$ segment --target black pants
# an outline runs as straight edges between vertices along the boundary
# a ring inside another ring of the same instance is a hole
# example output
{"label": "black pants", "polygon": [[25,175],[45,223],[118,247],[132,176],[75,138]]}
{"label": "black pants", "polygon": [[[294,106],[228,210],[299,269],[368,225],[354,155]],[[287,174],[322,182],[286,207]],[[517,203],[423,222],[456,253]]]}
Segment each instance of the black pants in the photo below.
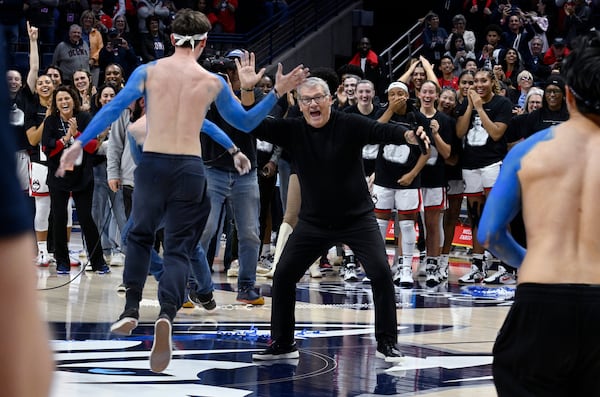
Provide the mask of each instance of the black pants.
{"label": "black pants", "polygon": [[397,317],[395,301],[395,292],[384,243],[377,222],[373,213],[350,219],[348,225],[342,228],[329,228],[308,223],[300,219],[296,227],[288,240],[274,274],[272,292],[271,338],[284,345],[290,344],[294,341],[296,284],[316,258],[328,248],[340,241],[350,246],[356,257],[361,263],[367,275],[371,280],[373,294],[375,321],[375,336],[378,341],[390,341],[396,344],[397,336]]}
{"label": "black pants", "polygon": [[517,288],[514,302],[498,335],[493,350],[493,373],[495,386],[500,397],[553,396],[600,396],[600,344],[597,339],[600,334],[600,286],[577,284],[545,284],[521,283]]}
{"label": "black pants", "polygon": [[[93,219],[91,213],[94,186],[93,182],[85,189],[80,191],[72,192],[73,197],[77,211],[77,215],[93,270],[100,270],[105,264],[99,239],[98,228]],[[62,269],[70,269],[70,262],[67,235],[67,205],[71,192],[59,190],[50,189],[52,221],[52,231],[54,239],[54,255],[57,262],[57,268]]]}

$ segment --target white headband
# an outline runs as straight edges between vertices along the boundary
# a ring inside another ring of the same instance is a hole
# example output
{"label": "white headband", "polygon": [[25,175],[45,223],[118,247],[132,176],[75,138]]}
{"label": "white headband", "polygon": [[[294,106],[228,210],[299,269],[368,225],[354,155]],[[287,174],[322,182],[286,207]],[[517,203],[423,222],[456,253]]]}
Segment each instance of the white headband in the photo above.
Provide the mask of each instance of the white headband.
{"label": "white headband", "polygon": [[184,43],[189,41],[191,45],[192,51],[194,50],[195,42],[196,41],[198,41],[203,40],[207,38],[207,34],[206,32],[202,34],[198,34],[191,36],[187,36],[189,35],[184,36],[174,33],[173,34],[174,39],[176,40],[175,45],[178,46],[182,46]]}

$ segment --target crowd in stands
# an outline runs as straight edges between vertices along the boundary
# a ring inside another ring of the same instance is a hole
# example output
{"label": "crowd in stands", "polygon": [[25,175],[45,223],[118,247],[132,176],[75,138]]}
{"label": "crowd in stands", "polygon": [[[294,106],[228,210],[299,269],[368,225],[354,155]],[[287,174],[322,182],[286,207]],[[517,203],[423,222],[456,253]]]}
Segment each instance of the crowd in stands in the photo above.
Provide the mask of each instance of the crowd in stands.
{"label": "crowd in stands", "polygon": [[[432,288],[448,278],[448,256],[462,197],[467,197],[470,221],[475,237],[478,219],[504,156],[513,145],[545,127],[561,123],[568,118],[560,67],[574,36],[599,25],[599,5],[586,1],[446,1],[423,17],[423,51],[411,59],[405,72],[391,84],[383,74],[384,64],[365,36],[358,41],[356,53],[339,70],[313,68],[312,72],[329,83],[335,111],[355,113],[383,122],[398,123],[410,128],[422,124],[433,143],[429,153],[396,145],[366,148],[363,152],[366,175],[374,196],[379,196],[375,208],[384,239],[391,211],[398,211],[398,245],[393,280],[403,287],[413,287],[412,254],[418,223],[421,260],[418,271]],[[170,55],[174,50],[169,37],[169,21],[178,8],[189,7],[206,13],[216,33],[236,32],[243,0],[187,1],[120,0],[62,1],[43,0],[25,2],[25,9],[2,9],[2,19],[10,12],[15,44],[26,40],[29,69],[12,68],[7,75],[12,99],[11,120],[19,129],[19,151],[28,153],[25,168],[29,162],[48,167],[102,106],[115,96],[137,66]],[[81,176],[72,185],[47,183],[26,170],[22,174],[23,191],[35,199],[36,217],[35,228],[39,244],[38,265],[48,265],[50,247],[60,244],[57,268],[64,274],[77,259],[66,257],[66,243],[71,222],[66,192],[73,192],[78,211],[85,211],[86,237],[93,270],[104,274],[110,270],[106,262],[123,263],[119,233],[128,218],[133,184],[125,128],[143,114],[143,103],[136,103],[96,143],[85,158]],[[201,239],[210,267],[222,232],[229,236],[224,266],[229,276],[243,276],[243,301],[255,303],[264,301],[253,289],[256,274],[272,275],[271,233],[281,228],[293,229],[284,218],[289,199],[287,182],[292,180],[293,162],[281,148],[238,132],[209,111],[208,117],[222,126],[253,163],[254,175],[235,177],[240,181],[234,189],[223,188],[211,212],[210,230]],[[517,271],[489,256],[474,237],[472,269],[460,282],[515,283]],[[240,99],[249,92],[257,95],[246,105],[251,106],[273,87],[273,78],[268,76],[255,87],[242,87],[233,60],[242,56],[240,49],[227,53],[229,61],[212,71],[223,73]],[[345,280],[356,281],[360,264],[342,240],[334,253],[325,252],[310,270],[314,278],[331,269],[330,260],[340,257]],[[222,157],[222,150],[203,138],[203,150],[212,170],[235,173],[231,160]],[[298,98],[290,95],[281,99],[273,113],[274,117],[298,116]],[[266,1],[253,4],[258,20],[286,6],[286,1]],[[51,64],[40,73],[41,48],[54,44]],[[112,158],[114,138],[120,136],[119,158]],[[57,101],[59,93],[68,106],[61,110]],[[233,210],[239,202],[255,210]],[[92,180],[104,189],[86,190]],[[89,226],[92,218],[99,230],[95,234]]]}

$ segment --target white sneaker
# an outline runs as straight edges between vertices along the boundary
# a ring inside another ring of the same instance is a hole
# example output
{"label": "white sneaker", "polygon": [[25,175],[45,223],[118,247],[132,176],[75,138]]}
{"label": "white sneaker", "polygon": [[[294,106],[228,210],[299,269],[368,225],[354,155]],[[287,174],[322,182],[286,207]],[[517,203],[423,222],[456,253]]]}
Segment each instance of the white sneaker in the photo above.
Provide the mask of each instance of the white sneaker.
{"label": "white sneaker", "polygon": [[414,281],[412,273],[412,267],[410,266],[402,266],[400,269],[400,276],[399,281],[400,287],[405,288],[413,288],[414,284]]}
{"label": "white sneaker", "polygon": [[239,271],[239,263],[238,259],[236,259],[231,262],[230,267],[227,271],[227,277],[238,277]]}
{"label": "white sneaker", "polygon": [[116,252],[111,255],[110,261],[110,265],[113,266],[123,266],[125,258],[125,256],[124,254],[120,252]]}
{"label": "white sneaker", "polygon": [[347,265],[344,274],[344,281],[352,281],[350,282],[358,281],[358,278],[355,265]]}
{"label": "white sneaker", "polygon": [[428,259],[426,267],[426,287],[434,287],[440,284],[440,279],[438,271],[438,265],[436,259]]}
{"label": "white sneaker", "polygon": [[50,263],[50,259],[48,253],[46,252],[39,252],[39,253],[36,259],[36,265],[42,267],[48,267]]}
{"label": "white sneaker", "polygon": [[441,258],[440,256],[439,269],[439,273],[441,280],[447,280],[449,276],[449,258],[444,256],[442,256]]}
{"label": "white sneaker", "polygon": [[498,265],[498,269],[495,273],[488,277],[482,281],[486,284],[500,284],[509,285],[516,284],[516,275],[512,273],[507,271],[502,265]]}
{"label": "white sneaker", "polygon": [[273,256],[270,254],[266,256],[261,256],[257,264],[256,273],[256,274],[261,276],[265,276],[270,272],[272,268]]}
{"label": "white sneaker", "polygon": [[471,265],[471,269],[469,272],[458,279],[458,282],[462,284],[479,283],[485,278],[485,273],[481,270],[474,264]]}

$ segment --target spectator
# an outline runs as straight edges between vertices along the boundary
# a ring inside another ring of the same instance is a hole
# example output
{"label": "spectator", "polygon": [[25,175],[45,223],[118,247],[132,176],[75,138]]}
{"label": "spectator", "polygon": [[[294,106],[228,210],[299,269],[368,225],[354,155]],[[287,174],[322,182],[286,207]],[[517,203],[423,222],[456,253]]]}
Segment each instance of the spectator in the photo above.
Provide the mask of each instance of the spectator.
{"label": "spectator", "polygon": [[[507,152],[506,142],[503,137],[509,122],[512,117],[512,102],[508,99],[495,93],[496,81],[494,73],[487,69],[480,69],[474,76],[474,85],[468,90],[467,101],[463,101],[458,112],[458,117],[456,127],[458,137],[464,140],[464,150],[462,159],[463,177],[465,184],[465,194],[467,196],[468,210],[474,237],[476,234],[478,221],[487,195],[492,187],[498,174],[503,159]],[[471,271],[459,278],[459,283],[480,283],[487,277],[487,268],[484,264],[484,249],[479,242],[473,237],[473,254],[471,260]]]}
{"label": "spectator", "polygon": [[69,39],[58,44],[53,55],[52,64],[56,65],[60,68],[63,78],[62,84],[70,84],[74,72],[79,69],[89,71],[91,62],[95,62],[90,57],[90,49],[87,43],[82,40],[82,27],[76,24],[72,24],[69,29]]}
{"label": "spectator", "polygon": [[93,98],[96,94],[96,86],[92,84],[91,78],[91,74],[86,70],[78,70],[74,72],[72,79],[73,83],[73,88],[75,88],[79,95],[80,111],[90,112],[92,106],[92,102]]}
{"label": "spectator", "polygon": [[550,74],[550,66],[544,63],[544,42],[542,36],[537,35],[532,38],[529,44],[529,50],[523,58],[523,62],[525,69],[529,71],[533,76],[536,83],[545,81],[545,80]]}
{"label": "spectator", "polygon": [[567,47],[565,39],[561,37],[556,37],[553,41],[549,49],[545,52],[543,60],[544,60],[544,64],[549,66],[551,71],[558,70],[559,72],[562,61],[565,57],[569,55],[570,51]]}
{"label": "spectator", "polygon": [[101,49],[99,62],[101,71],[105,71],[106,67],[110,64],[115,63],[122,67],[123,77],[127,80],[129,76],[138,65],[139,61],[130,43],[119,35],[119,32],[114,28],[109,29],[107,44]]}
{"label": "spectator", "polygon": [[371,43],[368,37],[362,37],[357,44],[357,51],[349,62],[349,64],[359,66],[362,70],[364,79],[371,81],[374,84],[376,96],[383,97],[385,88],[385,86],[383,86],[384,80],[382,76],[382,69],[385,63],[371,48]]}
{"label": "spectator", "polygon": [[103,8],[103,0],[91,0],[91,5],[90,9],[94,14],[97,20],[100,21],[100,25],[96,25],[96,27],[101,33],[106,34],[108,30],[112,27],[112,16],[106,14]]}
{"label": "spectator", "polygon": [[347,74],[341,79],[342,83],[338,88],[335,99],[334,103],[334,107],[338,110],[342,110],[347,107],[352,106],[357,104],[358,100],[356,96],[356,87],[358,83],[361,79],[361,77],[356,75],[351,74]]}
{"label": "spectator", "polygon": [[430,13],[425,18],[425,27],[423,31],[423,50],[422,54],[432,63],[439,63],[440,60],[445,51],[445,44],[449,36],[445,28],[440,26],[440,20],[438,14]]}
{"label": "spectator", "polygon": [[80,112],[78,96],[70,87],[62,86],[55,91],[52,101],[51,112],[44,124],[42,139],[42,145],[44,152],[48,158],[48,185],[50,189],[50,198],[52,214],[55,255],[58,275],[70,274],[70,264],[67,233],[67,204],[72,193],[77,208],[78,218],[81,225],[93,271],[102,274],[110,273],[110,269],[104,261],[99,241],[98,229],[91,215],[92,199],[94,187],[92,168],[93,154],[97,148],[97,143],[95,139],[87,145],[80,164],[62,178],[55,176],[64,149],[68,147],[87,125],[91,118],[88,112]]}
{"label": "spectator", "polygon": [[100,23],[93,12],[89,10],[87,10],[82,13],[80,20],[82,31],[82,38],[88,45],[90,49],[90,70],[92,77],[92,82],[94,86],[98,86],[100,73],[99,64],[99,55],[100,51],[104,45],[102,34],[98,28],[100,27]]}
{"label": "spectator", "polygon": [[533,86],[533,75],[527,70],[523,70],[518,74],[517,79],[519,91],[519,95],[517,100],[514,104],[518,106],[520,109],[525,110],[526,108],[526,99],[530,90]]}
{"label": "spectator", "polygon": [[[112,127],[109,127],[97,137],[99,145],[94,160],[93,170],[94,180],[94,188],[92,204],[92,216],[99,230],[101,246],[105,260],[112,266],[123,265],[124,255],[121,249],[118,236],[123,232],[126,221],[126,216],[122,192],[118,190],[116,192],[110,189],[107,176],[107,153],[112,137]],[[95,100],[95,113],[113,99],[118,92],[114,85],[108,83],[99,87]]]}
{"label": "spectator", "polygon": [[575,37],[582,34],[587,33],[591,25],[592,8],[583,0],[575,0],[573,1],[567,1],[564,6],[565,20],[564,19],[565,27],[565,38],[567,47]]}
{"label": "spectator", "polygon": [[146,20],[148,33],[144,33],[142,36],[141,52],[142,62],[147,63],[170,55],[173,53],[174,49],[170,41],[169,36],[160,29],[160,18],[154,15],[150,15]]}
{"label": "spectator", "polygon": [[461,14],[456,14],[452,19],[452,29],[445,44],[445,49],[451,51],[451,47],[454,40],[454,36],[458,35],[462,36],[463,40],[464,47],[466,51],[475,51],[476,41],[476,37],[474,32],[466,29],[466,18]]}
{"label": "spectator", "polygon": [[466,63],[467,59],[476,59],[475,53],[471,50],[467,49],[463,36],[459,33],[455,33],[450,36],[449,40],[449,49],[444,55],[450,56],[453,62],[454,68],[454,74],[457,76],[462,72],[463,66]]}
{"label": "spectator", "polygon": [[504,73],[507,85],[516,90],[519,84],[518,79],[518,75],[523,69],[520,54],[516,48],[510,47],[505,49],[500,52],[499,57],[498,64],[502,66]]}
{"label": "spectator", "polygon": [[86,10],[80,0],[64,0],[59,2],[58,6],[57,33],[56,39],[60,41],[68,39],[68,31],[71,24],[80,23],[83,28],[83,24],[81,21],[81,17]]}
{"label": "spectator", "polygon": [[447,55],[443,55],[440,61],[439,69],[441,76],[437,80],[439,87],[443,88],[447,87],[451,87],[456,90],[458,89],[458,78],[455,73],[455,69],[453,60],[451,56]]}
{"label": "spectator", "polygon": [[535,34],[532,24],[531,16],[525,14],[519,10],[519,12],[510,13],[500,22],[504,22],[505,31],[502,34],[502,43],[505,48],[515,48],[519,53],[521,57],[528,53],[528,44]]}
{"label": "spectator", "polygon": [[161,29],[164,29],[164,21],[170,16],[171,10],[160,0],[139,0],[137,4],[138,9],[137,11],[138,25],[138,29],[140,33],[148,33],[146,21],[147,18],[152,15],[156,16],[160,19]]}
{"label": "spectator", "polygon": [[445,161],[451,156],[451,145],[456,132],[454,119],[436,109],[436,102],[438,101],[440,88],[434,81],[426,81],[421,87],[419,94],[420,112],[424,119],[431,142],[429,150],[429,155],[421,172],[421,192],[423,203],[424,216],[426,249],[426,286],[433,287],[439,285],[447,276],[447,269],[441,269],[441,252],[442,230],[441,226],[446,203],[446,195],[447,179],[445,173]]}
{"label": "spectator", "polygon": [[563,79],[559,76],[555,75],[551,75],[545,83],[544,92],[544,97],[542,103],[542,107],[531,112],[524,123],[522,133],[524,138],[528,138],[536,132],[541,130],[561,123],[567,120],[569,116],[565,99],[565,84]]}
{"label": "spectator", "polygon": [[32,26],[36,26],[39,30],[39,41],[41,46],[47,46],[48,49],[55,45],[57,41],[55,31],[56,33],[55,18],[54,16],[56,8],[59,4],[59,0],[35,0],[27,2],[26,7],[26,18]]}
{"label": "spectator", "polygon": [[484,34],[485,41],[477,57],[478,66],[491,69],[494,64],[498,62],[500,50],[504,48],[501,43],[502,31],[501,27],[495,24],[491,24],[486,27]]}
{"label": "spectator", "polygon": [[213,33],[236,33],[236,17],[235,13],[238,7],[238,0],[212,0],[212,12],[207,15],[213,27],[212,30]]}
{"label": "spectator", "polygon": [[120,37],[124,38],[133,47],[136,54],[141,53],[140,43],[141,35],[137,31],[137,18],[135,25],[130,25],[129,21],[125,15],[118,15],[113,18],[113,26],[118,32]]}

